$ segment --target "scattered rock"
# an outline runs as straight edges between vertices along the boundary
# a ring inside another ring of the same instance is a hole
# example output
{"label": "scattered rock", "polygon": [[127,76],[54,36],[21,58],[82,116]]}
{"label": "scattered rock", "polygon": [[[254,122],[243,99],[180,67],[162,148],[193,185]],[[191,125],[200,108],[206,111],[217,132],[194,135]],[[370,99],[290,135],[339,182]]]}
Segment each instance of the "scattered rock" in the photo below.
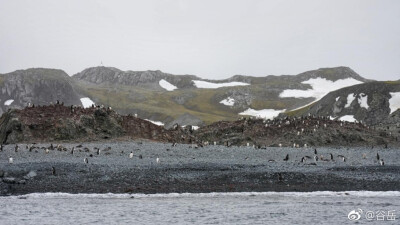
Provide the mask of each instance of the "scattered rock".
{"label": "scattered rock", "polygon": [[23,180],[20,180],[16,183],[21,184],[26,184],[26,180],[22,179]]}
{"label": "scattered rock", "polygon": [[6,177],[2,178],[3,182],[8,184],[12,184],[16,183],[16,179],[13,177]]}
{"label": "scattered rock", "polygon": [[29,180],[27,179],[31,179],[36,176],[37,176],[37,173],[34,171],[30,171],[28,174],[23,177],[24,179]]}

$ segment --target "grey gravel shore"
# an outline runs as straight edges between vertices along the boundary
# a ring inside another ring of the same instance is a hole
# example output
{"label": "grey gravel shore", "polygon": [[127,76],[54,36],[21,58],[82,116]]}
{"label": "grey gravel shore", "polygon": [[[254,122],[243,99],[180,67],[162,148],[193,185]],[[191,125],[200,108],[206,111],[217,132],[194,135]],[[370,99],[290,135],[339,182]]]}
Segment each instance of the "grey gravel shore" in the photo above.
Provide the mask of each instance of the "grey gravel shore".
{"label": "grey gravel shore", "polygon": [[[30,153],[25,144],[19,144],[19,150],[15,153],[15,145],[6,145],[0,155],[0,195],[21,194],[37,192],[100,193],[133,193],[206,192],[251,191],[339,191],[362,190],[379,191],[400,190],[400,161],[399,149],[367,148],[348,148],[344,147],[330,148],[316,148],[319,161],[315,161],[314,148],[277,148],[256,149],[252,147],[239,147],[207,146],[200,148],[194,148],[190,145],[179,144],[173,147],[171,143],[139,142],[99,142],[95,143],[61,143],[63,150],[51,150],[46,154],[46,149],[51,143],[39,144]],[[376,157],[377,153],[386,164],[382,167]],[[305,162],[300,162],[304,156],[309,156]],[[75,146],[75,153],[71,154],[71,148]],[[13,157],[13,164],[9,163],[9,157]],[[101,150],[98,156],[95,147]],[[288,153],[289,160],[283,160]],[[345,156],[345,161],[337,155]],[[84,158],[88,158],[88,163],[84,163]],[[330,152],[334,157],[330,161]],[[132,151],[133,158],[128,157]],[[58,143],[53,143],[55,148]]]}

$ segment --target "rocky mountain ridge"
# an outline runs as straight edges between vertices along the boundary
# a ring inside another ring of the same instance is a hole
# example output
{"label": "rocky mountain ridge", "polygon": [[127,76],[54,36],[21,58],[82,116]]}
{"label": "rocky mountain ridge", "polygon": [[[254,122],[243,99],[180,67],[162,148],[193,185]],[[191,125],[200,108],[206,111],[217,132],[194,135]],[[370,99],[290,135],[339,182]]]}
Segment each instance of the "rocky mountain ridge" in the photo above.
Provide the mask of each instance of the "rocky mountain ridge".
{"label": "rocky mountain ridge", "polygon": [[[96,104],[110,106],[121,114],[138,114],[142,117],[154,121],[160,121],[168,127],[177,122],[193,125],[203,125],[222,120],[235,120],[241,116],[237,115],[246,111],[264,112],[263,110],[289,111],[303,106],[315,101],[315,97],[281,97],[283,91],[292,90],[308,91],[314,89],[313,85],[306,82],[317,78],[331,82],[339,81],[343,79],[352,79],[359,82],[372,82],[363,78],[348,67],[324,68],[305,72],[297,75],[290,75],[257,77],[238,75],[222,80],[212,80],[202,79],[193,75],[174,75],[157,71],[124,71],[111,67],[92,67],[70,77],[62,70],[44,69],[37,69],[19,70],[11,73],[0,75],[0,88],[2,92],[0,100],[0,113],[4,113],[9,109],[22,109],[29,103],[40,105],[47,105],[58,100],[67,104],[82,105],[82,98],[88,98]],[[224,84],[219,88],[198,88],[194,81],[201,81],[207,85]],[[177,88],[172,91],[161,85],[162,80]],[[223,86],[232,82],[241,82],[248,85]]]}
{"label": "rocky mountain ridge", "polygon": [[296,112],[290,114],[299,116],[311,114],[321,116],[329,116],[332,118],[339,119],[345,116],[352,116],[355,120],[364,122],[369,125],[378,125],[382,123],[389,124],[387,123],[396,124],[400,122],[394,114],[392,115],[400,106],[395,102],[396,96],[392,93],[400,93],[400,82],[382,82],[374,81],[343,88],[329,93],[320,100],[310,106]]}

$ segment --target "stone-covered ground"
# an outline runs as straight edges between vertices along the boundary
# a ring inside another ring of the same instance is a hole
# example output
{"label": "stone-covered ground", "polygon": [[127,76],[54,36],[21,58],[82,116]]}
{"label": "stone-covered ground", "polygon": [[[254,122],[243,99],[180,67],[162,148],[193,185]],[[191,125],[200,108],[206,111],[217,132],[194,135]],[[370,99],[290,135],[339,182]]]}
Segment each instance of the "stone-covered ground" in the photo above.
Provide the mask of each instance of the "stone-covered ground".
{"label": "stone-covered ground", "polygon": [[[15,145],[6,145],[0,153],[0,195],[43,192],[96,193],[156,193],[179,192],[253,191],[335,191],[366,190],[377,191],[400,190],[400,155],[397,148],[365,147],[335,147],[313,148],[269,147],[265,148],[213,146],[197,147],[186,144],[178,144],[174,147],[169,143],[143,142],[136,141],[126,142],[108,142],[62,144],[57,148],[57,143],[53,143],[54,149],[50,151],[50,143],[38,144],[29,151],[24,144],[19,144],[18,152],[15,152]],[[378,152],[385,165],[381,166],[376,158]],[[301,162],[301,158],[310,156],[305,162]],[[13,157],[13,164],[9,164],[9,157]],[[75,146],[75,153],[71,154],[71,148]],[[84,158],[88,158],[88,163],[84,163]],[[128,157],[132,151],[133,158]],[[333,156],[333,160],[330,159],[330,152]],[[97,156],[97,148],[101,150]],[[318,156],[318,162],[313,158]],[[284,160],[288,154],[288,161]]]}

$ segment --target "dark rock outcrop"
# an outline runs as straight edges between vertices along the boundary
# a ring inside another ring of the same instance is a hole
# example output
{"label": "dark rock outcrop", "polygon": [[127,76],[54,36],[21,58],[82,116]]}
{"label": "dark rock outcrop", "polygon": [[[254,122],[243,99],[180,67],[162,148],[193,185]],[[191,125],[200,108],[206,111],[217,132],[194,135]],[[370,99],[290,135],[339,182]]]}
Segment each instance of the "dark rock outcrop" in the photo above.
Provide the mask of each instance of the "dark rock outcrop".
{"label": "dark rock outcrop", "polygon": [[396,139],[400,134],[390,135],[386,132],[375,130],[361,123],[354,123],[331,120],[326,117],[311,117],[290,117],[272,120],[264,121],[260,119],[245,119],[232,122],[226,121],[217,122],[207,126],[201,127],[195,134],[199,141],[207,141],[210,143],[216,142],[227,146],[234,145],[246,145],[248,142],[251,146],[260,147],[266,146],[277,147],[279,146],[288,147],[296,146],[301,148],[305,146],[376,146],[378,145],[383,146],[388,144],[395,145],[400,144]]}
{"label": "dark rock outcrop", "polygon": [[168,129],[172,128],[174,124],[178,124],[181,126],[191,125],[194,126],[200,126],[204,125],[204,122],[200,119],[199,118],[188,113],[186,113],[180,116],[176,119],[169,123],[164,126]]}
{"label": "dark rock outcrop", "polygon": [[181,129],[170,131],[145,120],[138,118],[131,115],[125,116],[119,114],[110,109],[95,107],[85,109],[80,107],[73,108],[60,105],[54,105],[50,106],[44,106],[28,107],[22,110],[11,110],[0,117],[0,142],[5,144],[23,142],[38,142],[82,140],[88,141],[93,140],[100,140],[114,138],[140,138],[158,141],[163,141],[189,143],[195,141]]}

